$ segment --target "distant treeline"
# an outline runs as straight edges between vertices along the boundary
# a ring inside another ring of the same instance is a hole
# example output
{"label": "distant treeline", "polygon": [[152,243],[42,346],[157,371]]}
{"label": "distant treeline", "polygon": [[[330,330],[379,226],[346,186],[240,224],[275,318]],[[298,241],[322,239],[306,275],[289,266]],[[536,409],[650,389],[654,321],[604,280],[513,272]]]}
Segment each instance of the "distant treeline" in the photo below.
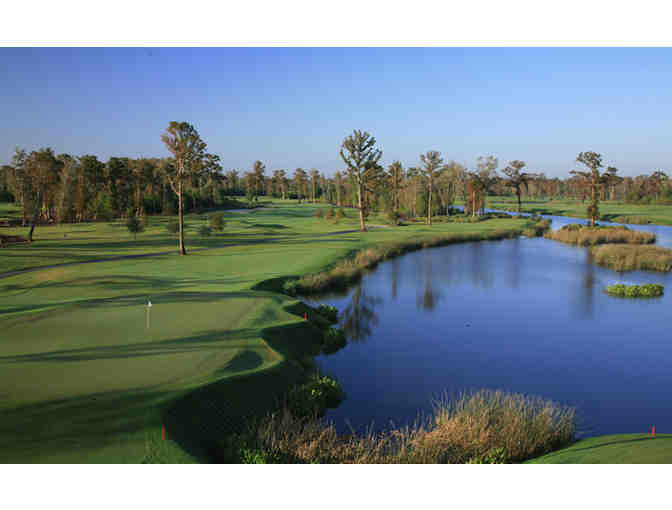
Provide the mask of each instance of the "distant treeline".
{"label": "distant treeline", "polygon": [[[0,201],[15,202],[20,208],[24,224],[30,222],[36,203],[40,203],[38,223],[97,221],[156,214],[173,215],[177,210],[178,198],[171,188],[168,176],[175,174],[175,160],[171,158],[139,158],[113,157],[103,163],[94,155],[73,156],[68,154],[56,155],[49,147],[28,153],[17,148],[10,165],[0,167]],[[407,217],[427,216],[430,203],[432,216],[448,214],[457,198],[465,202],[467,213],[483,211],[486,195],[519,195],[524,198],[573,198],[584,201],[591,198],[592,186],[587,176],[573,175],[563,179],[546,177],[543,173],[522,173],[525,162],[513,161],[497,174],[498,160],[490,156],[479,159],[473,172],[453,160],[429,172],[421,165],[405,169],[398,160],[386,167],[376,164],[367,169],[363,187],[362,208],[367,216],[370,212],[385,212]],[[217,156],[206,154],[191,169],[184,181],[184,213],[232,205],[229,197],[238,197],[252,203],[264,196],[302,201],[323,202],[345,207],[358,207],[358,179],[352,172],[338,171],[331,178],[316,169],[274,170],[269,174],[261,161],[255,161],[250,171],[223,170]],[[672,189],[667,175],[662,170],[634,177],[619,177],[615,168],[610,167],[594,184],[601,200],[617,200],[640,204],[672,204]]]}

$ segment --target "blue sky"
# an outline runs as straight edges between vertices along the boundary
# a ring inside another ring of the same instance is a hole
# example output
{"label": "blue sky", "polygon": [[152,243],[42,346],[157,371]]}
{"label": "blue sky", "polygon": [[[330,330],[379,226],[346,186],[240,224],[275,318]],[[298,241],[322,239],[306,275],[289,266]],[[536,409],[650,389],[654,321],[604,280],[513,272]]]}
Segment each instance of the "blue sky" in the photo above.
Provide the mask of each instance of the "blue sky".
{"label": "blue sky", "polygon": [[445,158],[473,167],[478,156],[495,155],[503,167],[510,159],[523,159],[532,171],[542,171],[551,176],[567,176],[579,151],[593,150],[603,154],[605,163],[618,167],[623,175],[637,175],[659,169],[672,172],[672,49],[618,48],[71,48],[0,48],[0,69],[3,77],[0,98],[0,164],[9,163],[16,145],[30,150],[49,145],[58,153],[95,154],[105,161],[111,156],[168,156],[159,137],[172,119],[193,123],[212,152],[220,155],[224,168],[249,169],[257,158],[269,169],[317,168],[329,174],[344,167],[337,153],[341,142],[354,129],[365,129],[377,138],[386,165],[398,158],[405,166],[417,165],[420,153],[438,149]]}

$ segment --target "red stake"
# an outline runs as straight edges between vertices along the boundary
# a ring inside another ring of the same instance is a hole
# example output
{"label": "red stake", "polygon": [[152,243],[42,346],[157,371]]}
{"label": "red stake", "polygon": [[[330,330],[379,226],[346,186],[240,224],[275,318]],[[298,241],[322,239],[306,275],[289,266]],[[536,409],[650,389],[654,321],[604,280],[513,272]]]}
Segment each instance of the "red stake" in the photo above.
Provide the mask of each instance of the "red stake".
{"label": "red stake", "polygon": [[652,437],[655,437],[655,426],[653,426],[652,429]]}
{"label": "red stake", "polygon": [[162,440],[165,440],[165,426],[162,425]]}
{"label": "red stake", "polygon": [[304,312],[304,319],[307,320],[308,320],[307,313],[308,312]]}

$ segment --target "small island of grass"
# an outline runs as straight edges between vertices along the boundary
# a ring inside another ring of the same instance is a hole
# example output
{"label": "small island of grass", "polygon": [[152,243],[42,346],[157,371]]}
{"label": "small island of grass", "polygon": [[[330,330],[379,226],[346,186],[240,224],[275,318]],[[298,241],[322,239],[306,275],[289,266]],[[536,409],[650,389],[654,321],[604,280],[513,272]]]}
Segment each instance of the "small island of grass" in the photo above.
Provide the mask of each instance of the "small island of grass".
{"label": "small island of grass", "polygon": [[591,252],[593,260],[596,264],[618,271],[645,270],[667,272],[672,270],[672,249],[656,246],[622,245],[606,245],[592,248]]}
{"label": "small island of grass", "polygon": [[624,226],[590,226],[578,224],[569,224],[556,231],[550,231],[545,234],[546,238],[570,244],[582,246],[591,246],[610,243],[633,244],[650,244],[655,242],[656,238],[655,234],[632,230]]}
{"label": "small island of grass", "polygon": [[664,286],[660,284],[646,284],[638,285],[612,284],[605,289],[606,293],[613,296],[632,298],[637,298],[641,297],[648,298],[662,296],[664,292]]}

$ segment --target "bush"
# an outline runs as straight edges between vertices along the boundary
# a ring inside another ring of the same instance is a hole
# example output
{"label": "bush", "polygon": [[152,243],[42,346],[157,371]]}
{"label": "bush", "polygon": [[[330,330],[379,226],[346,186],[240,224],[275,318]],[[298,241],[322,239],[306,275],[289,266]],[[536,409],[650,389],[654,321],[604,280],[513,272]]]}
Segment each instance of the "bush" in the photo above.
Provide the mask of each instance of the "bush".
{"label": "bush", "polygon": [[322,218],[323,216],[323,212],[321,208],[320,208],[315,211],[314,216],[318,218]]}
{"label": "bush", "polygon": [[392,210],[389,210],[387,214],[387,218],[391,225],[398,225],[401,217],[400,213],[396,211]]}
{"label": "bush", "polygon": [[179,225],[178,221],[172,220],[166,224],[166,228],[169,233],[178,233],[179,231]]}
{"label": "bush", "polygon": [[126,224],[128,231],[134,235],[134,240],[137,239],[137,233],[144,231],[144,226],[141,220],[137,216],[133,215],[128,218]]}
{"label": "bush", "polygon": [[339,220],[343,218],[347,218],[347,216],[343,208],[338,208],[335,213],[335,219]]}
{"label": "bush", "polygon": [[223,219],[224,215],[221,213],[214,213],[210,218],[209,223],[212,230],[220,232],[223,230],[225,223]]}
{"label": "bush", "polygon": [[346,336],[344,330],[339,328],[329,328],[324,333],[322,350],[323,354],[333,354],[346,346],[347,344]]}
{"label": "bush", "polygon": [[326,409],[338,406],[345,396],[339,383],[334,379],[327,376],[314,375],[310,381],[304,384],[294,387],[289,393],[287,399],[287,406],[294,416],[305,417],[319,416],[323,414]]}
{"label": "bush", "polygon": [[616,284],[606,287],[606,293],[612,296],[625,297],[631,298],[644,297],[648,298],[662,296],[664,292],[664,286],[660,284],[624,285],[626,284]]}
{"label": "bush", "polygon": [[205,237],[209,237],[212,233],[212,229],[208,226],[204,225],[200,227],[199,232],[200,235]]}
{"label": "bush", "polygon": [[334,306],[322,304],[317,308],[317,312],[331,322],[335,324],[338,320],[338,310]]}

